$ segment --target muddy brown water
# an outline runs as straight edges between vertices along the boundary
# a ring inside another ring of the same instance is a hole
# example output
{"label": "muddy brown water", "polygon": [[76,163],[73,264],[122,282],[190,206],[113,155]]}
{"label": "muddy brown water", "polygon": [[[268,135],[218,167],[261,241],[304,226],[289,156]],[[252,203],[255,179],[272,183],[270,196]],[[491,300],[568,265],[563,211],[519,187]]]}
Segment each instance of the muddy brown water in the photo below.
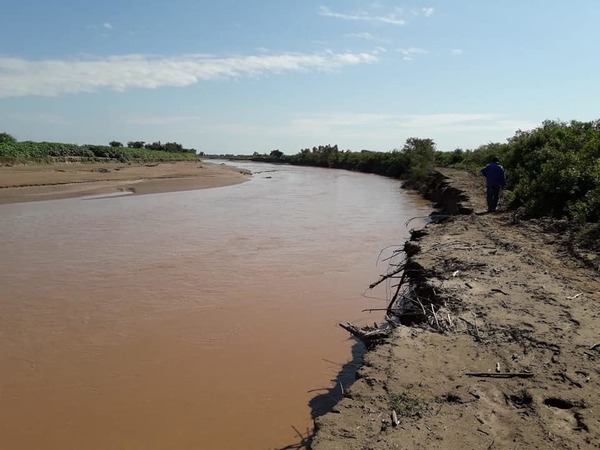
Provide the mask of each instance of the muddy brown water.
{"label": "muddy brown water", "polygon": [[[336,325],[340,320],[367,324],[381,319],[381,314],[362,313],[361,309],[384,307],[386,302],[361,295],[386,267],[375,263],[382,247],[401,244],[408,234],[406,220],[429,213],[425,204],[399,188],[399,182],[373,175],[321,169],[242,164],[255,173],[251,182],[229,187],[154,195],[70,199],[0,206],[0,449],[270,449],[298,445],[297,433],[310,431],[319,396],[336,387],[338,371],[351,359],[352,340]],[[385,297],[385,286],[369,296]]]}

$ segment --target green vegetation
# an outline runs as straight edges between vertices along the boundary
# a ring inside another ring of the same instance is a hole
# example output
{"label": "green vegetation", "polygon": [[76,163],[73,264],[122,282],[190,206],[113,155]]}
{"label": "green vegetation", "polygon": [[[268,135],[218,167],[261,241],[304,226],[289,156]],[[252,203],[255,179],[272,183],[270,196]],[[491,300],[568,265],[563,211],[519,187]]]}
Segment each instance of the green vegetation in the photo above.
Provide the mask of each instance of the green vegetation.
{"label": "green vegetation", "polygon": [[436,152],[433,140],[429,139],[409,138],[401,150],[395,150],[391,152],[384,152],[364,150],[357,152],[339,150],[337,145],[327,145],[304,149],[295,155],[288,156],[277,150],[271,151],[269,155],[260,155],[256,153],[250,158],[254,161],[270,162],[343,169],[383,175],[397,178],[401,177],[413,182],[424,182],[434,165]]}
{"label": "green vegetation", "polygon": [[110,142],[108,146],[100,145],[82,145],[59,143],[23,141],[19,142],[7,133],[0,133],[0,161],[11,162],[26,162],[30,161],[41,162],[50,162],[64,160],[75,159],[85,162],[94,162],[111,160],[121,162],[152,162],[196,160],[196,152],[192,149],[184,149],[179,143],[168,143],[162,146],[159,142],[146,146],[142,145],[138,147],[123,147],[121,143],[116,141]]}
{"label": "green vegetation", "polygon": [[412,397],[409,393],[403,391],[403,393],[392,395],[390,399],[390,407],[396,411],[398,417],[411,418],[420,418],[426,410],[428,405],[428,402],[422,399],[416,397]]}

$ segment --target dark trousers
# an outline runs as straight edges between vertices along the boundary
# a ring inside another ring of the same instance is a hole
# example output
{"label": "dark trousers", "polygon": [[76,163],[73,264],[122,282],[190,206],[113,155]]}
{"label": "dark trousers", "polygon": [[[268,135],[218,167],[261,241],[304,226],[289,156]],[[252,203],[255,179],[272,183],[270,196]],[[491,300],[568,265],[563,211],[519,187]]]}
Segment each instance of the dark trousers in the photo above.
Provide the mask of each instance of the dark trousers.
{"label": "dark trousers", "polygon": [[487,186],[487,197],[488,211],[491,212],[497,211],[496,210],[499,198],[500,188],[502,187],[498,186]]}

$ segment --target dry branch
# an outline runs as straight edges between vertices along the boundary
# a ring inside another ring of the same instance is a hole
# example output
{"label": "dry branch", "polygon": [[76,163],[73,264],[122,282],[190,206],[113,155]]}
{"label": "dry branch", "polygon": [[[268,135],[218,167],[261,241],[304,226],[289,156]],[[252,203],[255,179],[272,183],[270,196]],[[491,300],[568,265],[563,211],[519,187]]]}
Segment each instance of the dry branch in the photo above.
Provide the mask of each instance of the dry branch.
{"label": "dry branch", "polygon": [[535,374],[527,372],[503,373],[478,372],[477,372],[467,372],[466,375],[476,377],[499,378],[531,378]]}
{"label": "dry branch", "polygon": [[369,285],[369,288],[372,289],[384,281],[388,279],[393,277],[404,270],[404,264],[403,264],[395,270],[387,274],[383,275],[381,275],[379,280]]}
{"label": "dry branch", "polygon": [[378,343],[387,338],[394,331],[390,328],[369,327],[369,326],[360,328],[350,323],[343,324],[341,323],[338,325],[363,342],[367,346],[372,346]]}

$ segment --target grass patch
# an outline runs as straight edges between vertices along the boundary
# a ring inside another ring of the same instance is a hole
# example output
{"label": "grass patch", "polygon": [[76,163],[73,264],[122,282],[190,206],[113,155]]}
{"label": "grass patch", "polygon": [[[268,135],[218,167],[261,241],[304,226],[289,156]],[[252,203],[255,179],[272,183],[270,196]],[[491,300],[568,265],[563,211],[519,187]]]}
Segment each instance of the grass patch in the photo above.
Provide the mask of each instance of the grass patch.
{"label": "grass patch", "polygon": [[451,392],[439,396],[435,396],[435,402],[438,403],[451,403],[453,404],[458,403],[462,403],[462,399],[457,395]]}
{"label": "grass patch", "polygon": [[399,417],[412,418],[420,418],[427,409],[427,401],[419,398],[410,396],[407,392],[396,394],[391,396],[390,403],[391,408],[394,409]]}

